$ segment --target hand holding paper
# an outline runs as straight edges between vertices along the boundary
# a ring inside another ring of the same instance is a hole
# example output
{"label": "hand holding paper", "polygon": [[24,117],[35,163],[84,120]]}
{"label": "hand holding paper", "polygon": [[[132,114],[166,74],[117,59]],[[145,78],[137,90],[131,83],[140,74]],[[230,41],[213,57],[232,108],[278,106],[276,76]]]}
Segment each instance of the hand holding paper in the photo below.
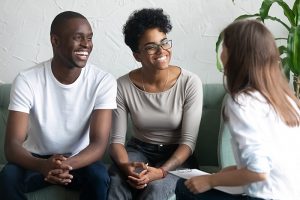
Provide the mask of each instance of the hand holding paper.
{"label": "hand holding paper", "polygon": [[[169,173],[170,173],[185,179],[189,179],[196,176],[210,175],[209,173],[196,169],[185,169],[181,170],[169,171]],[[242,194],[243,192],[243,187],[240,186],[236,187],[219,186],[213,188],[222,191],[226,193],[233,194]],[[200,190],[209,190],[206,188],[207,187],[202,185],[203,189]],[[199,182],[199,186],[200,188],[200,184]],[[211,189],[210,187],[209,189]]]}

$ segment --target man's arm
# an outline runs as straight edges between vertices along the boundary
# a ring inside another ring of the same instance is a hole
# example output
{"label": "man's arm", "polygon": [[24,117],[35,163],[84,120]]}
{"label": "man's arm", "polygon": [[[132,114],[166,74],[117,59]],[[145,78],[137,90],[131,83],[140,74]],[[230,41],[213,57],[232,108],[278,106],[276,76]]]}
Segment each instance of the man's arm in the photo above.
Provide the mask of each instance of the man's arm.
{"label": "man's arm", "polygon": [[22,145],[26,137],[27,132],[29,115],[27,113],[14,111],[10,111],[9,113],[6,131],[5,146],[5,154],[8,161],[14,163],[23,167],[29,169],[41,172],[45,177],[50,170],[59,167],[55,163],[52,156],[50,159],[42,159],[32,156],[31,153],[26,150]]}
{"label": "man's arm", "polygon": [[84,167],[97,161],[101,159],[105,152],[108,141],[112,118],[112,110],[108,109],[99,109],[92,112],[90,123],[90,130],[89,134],[90,142],[88,146],[76,155],[67,159],[68,160],[61,162],[64,164],[69,165],[73,168],[71,169],[76,169]]}

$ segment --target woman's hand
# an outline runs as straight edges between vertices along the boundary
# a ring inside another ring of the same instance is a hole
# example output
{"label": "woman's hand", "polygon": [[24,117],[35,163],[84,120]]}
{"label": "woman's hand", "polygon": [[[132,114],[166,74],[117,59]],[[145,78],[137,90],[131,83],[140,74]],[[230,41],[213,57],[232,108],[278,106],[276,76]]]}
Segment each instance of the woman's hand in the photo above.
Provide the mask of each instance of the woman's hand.
{"label": "woman's hand", "polygon": [[160,179],[164,178],[164,175],[162,169],[153,167],[148,167],[148,168],[147,172],[148,171],[145,176],[147,176],[149,180],[147,181],[149,182]]}
{"label": "woman's hand", "polygon": [[147,166],[146,169],[141,172],[138,177],[130,176],[128,176],[128,182],[129,184],[137,189],[142,189],[147,186],[150,182],[160,179],[164,177],[163,171],[159,168],[158,168]]}
{"label": "woman's hand", "polygon": [[194,194],[201,193],[205,192],[211,189],[212,188],[211,179],[211,175],[204,175],[200,176],[192,177],[193,178],[189,179],[186,181],[185,182],[186,187]]}
{"label": "woman's hand", "polygon": [[127,163],[123,163],[119,165],[119,167],[124,174],[128,177],[128,181],[127,179],[128,184],[134,188],[138,189],[142,189],[146,186],[147,178],[145,175],[148,171],[147,172],[148,166],[148,164],[146,164],[143,162],[129,162]]}
{"label": "woman's hand", "polygon": [[129,162],[127,163],[123,163],[119,165],[119,167],[123,173],[127,176],[132,176],[138,178],[139,178],[139,174],[145,170],[147,169],[147,164],[146,164],[143,162]]}
{"label": "woman's hand", "polygon": [[139,176],[128,176],[128,180],[127,181],[129,185],[136,189],[142,189],[146,187],[149,182],[149,179],[147,175],[146,175],[148,171],[146,170],[148,169],[142,171],[142,172],[137,175]]}

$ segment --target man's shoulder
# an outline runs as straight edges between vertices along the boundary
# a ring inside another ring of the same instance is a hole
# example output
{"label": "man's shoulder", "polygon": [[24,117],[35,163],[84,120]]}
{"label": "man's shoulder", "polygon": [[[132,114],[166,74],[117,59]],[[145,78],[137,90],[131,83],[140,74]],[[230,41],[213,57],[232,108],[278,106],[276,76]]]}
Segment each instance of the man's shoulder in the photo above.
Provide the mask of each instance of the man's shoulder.
{"label": "man's shoulder", "polygon": [[49,61],[45,61],[37,64],[31,67],[20,72],[19,74],[26,77],[34,76],[38,74],[44,73],[44,71],[46,68],[46,67],[50,65],[50,61],[48,60]]}
{"label": "man's shoulder", "polygon": [[38,85],[42,82],[41,81],[43,82],[47,73],[46,72],[47,67],[49,67],[51,62],[49,61],[44,61],[34,66],[24,70],[20,72],[19,73],[16,77],[14,81],[14,83],[18,85],[21,84],[25,83],[32,86],[37,85]]}

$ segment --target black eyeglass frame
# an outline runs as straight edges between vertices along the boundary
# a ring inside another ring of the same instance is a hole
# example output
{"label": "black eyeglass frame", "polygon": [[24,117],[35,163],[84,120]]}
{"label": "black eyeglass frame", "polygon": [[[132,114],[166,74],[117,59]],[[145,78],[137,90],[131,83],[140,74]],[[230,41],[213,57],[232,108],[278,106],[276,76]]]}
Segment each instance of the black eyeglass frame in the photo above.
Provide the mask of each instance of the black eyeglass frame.
{"label": "black eyeglass frame", "polygon": [[[145,51],[148,55],[152,55],[156,53],[158,53],[156,52],[160,49],[158,48],[162,48],[163,50],[167,50],[172,48],[172,40],[170,39],[166,39],[164,40],[159,44],[154,44],[156,43],[146,45],[143,49],[143,51]],[[147,45],[149,47],[150,45],[152,49],[147,49]],[[171,45],[168,47],[164,47],[164,45]],[[153,52],[149,53],[149,51],[150,51],[153,50]],[[139,50],[138,52],[140,52]]]}

